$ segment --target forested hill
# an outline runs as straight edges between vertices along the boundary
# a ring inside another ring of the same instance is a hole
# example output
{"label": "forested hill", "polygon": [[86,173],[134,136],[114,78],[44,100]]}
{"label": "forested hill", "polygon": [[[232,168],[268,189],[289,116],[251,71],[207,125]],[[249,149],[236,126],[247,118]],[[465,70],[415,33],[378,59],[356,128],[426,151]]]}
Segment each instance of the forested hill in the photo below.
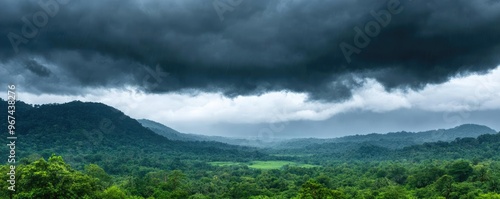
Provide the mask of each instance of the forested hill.
{"label": "forested hill", "polygon": [[343,147],[349,147],[355,145],[359,145],[360,143],[378,146],[393,149],[397,149],[409,146],[432,142],[449,142],[454,140],[457,138],[464,138],[466,137],[475,138],[481,135],[488,134],[495,134],[496,131],[486,126],[473,124],[465,124],[449,129],[443,129],[420,132],[396,132],[384,134],[378,134],[374,133],[365,135],[356,135],[330,139],[317,139],[313,138],[305,139],[295,139],[280,143],[276,148],[287,149],[310,147],[316,147],[322,144],[331,144],[335,143]]}
{"label": "forested hill", "polygon": [[[127,162],[148,167],[163,168],[167,165],[171,167],[181,163],[183,159],[197,159],[206,161],[229,160],[246,160],[243,158],[256,158],[266,156],[250,148],[239,147],[216,142],[187,142],[170,140],[143,127],[140,123],[124,114],[118,110],[100,103],[92,103],[76,101],[63,104],[30,105],[17,100],[15,115],[16,119],[17,145],[17,153],[19,157],[38,156],[48,157],[54,153],[61,155],[71,164],[78,167],[87,163],[98,163],[111,173],[126,172],[131,169],[126,168]],[[7,129],[6,114],[1,114],[1,129]],[[7,110],[7,102],[0,99],[0,110]],[[6,136],[1,136],[0,141],[7,143]],[[9,153],[4,146],[1,150],[4,154]],[[173,165],[172,161],[177,161]]]}
{"label": "forested hill", "polygon": [[445,129],[433,130],[421,132],[414,133],[410,132],[400,132],[384,134],[376,134],[362,135],[348,136],[340,138],[333,140],[336,142],[363,142],[382,141],[386,140],[387,141],[408,141],[413,143],[418,144],[429,142],[435,142],[442,141],[447,142],[455,140],[457,138],[463,138],[468,137],[475,138],[481,135],[486,134],[495,134],[496,131],[486,126],[473,124],[465,124],[449,129]]}
{"label": "forested hill", "polygon": [[143,126],[151,130],[159,135],[163,136],[171,140],[190,141],[206,141],[206,140],[196,135],[187,134],[181,133],[171,128],[157,122],[145,119],[138,119],[137,121]]}
{"label": "forested hill", "polygon": [[448,160],[465,159],[477,161],[490,160],[500,160],[500,131],[493,134],[485,134],[481,135],[476,138],[467,137],[463,138],[457,138],[450,142],[446,142],[440,141],[408,146],[400,149],[393,149],[368,143],[361,143],[347,142],[333,143],[313,144],[302,148],[284,149],[269,149],[268,152],[278,156],[281,155],[293,154],[298,157],[303,157],[314,164],[323,164],[329,162],[372,161],[405,161],[416,162],[434,160]]}
{"label": "forested hill", "polygon": [[[314,163],[324,162],[347,161],[409,161],[416,162],[434,160],[447,160],[464,159],[481,161],[486,160],[500,160],[500,156],[498,152],[500,149],[500,132],[495,134],[485,134],[475,138],[459,138],[450,142],[435,142],[409,146],[401,149],[390,149],[369,144],[347,145],[339,145],[343,143],[327,143],[314,147],[307,147],[300,150],[301,154],[311,154],[307,157]],[[289,150],[281,150],[287,154],[296,154],[300,151],[288,149]],[[339,150],[338,147],[344,147],[344,150]]]}
{"label": "forested hill", "polygon": [[193,134],[182,133],[175,130],[169,127],[154,121],[149,120],[145,119],[139,119],[138,121],[145,127],[151,130],[159,135],[163,136],[171,140],[190,141],[210,141],[219,142],[232,145],[248,146],[253,147],[260,147],[258,148],[267,147],[271,147],[278,142],[264,142],[257,140],[252,140],[241,138],[234,138],[218,136],[212,136]]}

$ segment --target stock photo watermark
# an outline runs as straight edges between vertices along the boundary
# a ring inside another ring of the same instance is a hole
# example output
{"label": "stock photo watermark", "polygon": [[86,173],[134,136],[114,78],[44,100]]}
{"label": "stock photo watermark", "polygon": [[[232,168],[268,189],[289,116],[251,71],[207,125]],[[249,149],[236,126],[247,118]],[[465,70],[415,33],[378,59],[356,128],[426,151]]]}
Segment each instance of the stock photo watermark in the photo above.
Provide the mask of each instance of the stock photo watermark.
{"label": "stock photo watermark", "polygon": [[393,15],[401,13],[404,9],[399,0],[388,0],[387,2],[386,9],[383,9],[376,12],[372,10],[370,14],[374,19],[366,23],[362,29],[356,25],[353,29],[355,33],[352,44],[344,41],[339,44],[339,47],[342,52],[344,57],[349,65],[352,61],[351,57],[354,53],[358,54],[361,53],[362,49],[366,48],[370,43],[372,39],[378,36],[381,32],[383,28],[387,27],[390,23],[392,19]]}
{"label": "stock photo watermark", "polygon": [[[169,73],[165,72],[160,66],[161,65],[157,64],[154,71],[148,67],[144,66],[143,67],[143,68],[148,74],[145,75],[142,82],[142,86],[150,89],[154,89],[158,87],[160,83],[161,83],[165,80],[163,79],[169,76]],[[153,82],[152,84],[150,80],[152,78],[153,78]]]}
{"label": "stock photo watermark", "polygon": [[276,139],[275,135],[284,131],[289,122],[284,119],[284,115],[286,115],[285,111],[283,109],[278,111],[274,111],[272,119],[272,120],[276,122],[271,122],[267,125],[264,127],[260,128],[256,135],[258,135],[254,138],[250,139],[238,144],[241,148],[245,148],[246,146],[255,147],[266,147],[266,144],[270,144],[277,140]]}
{"label": "stock photo watermark", "polygon": [[220,20],[220,21],[224,21],[224,14],[227,12],[232,12],[245,0],[214,0],[212,3],[213,6],[215,11],[217,14]]}
{"label": "stock photo watermark", "polygon": [[8,135],[7,139],[9,143],[7,145],[9,149],[8,159],[7,160],[9,167],[9,172],[6,174],[9,176],[7,181],[9,184],[7,189],[14,192],[16,189],[16,150],[16,144],[17,136],[15,126],[16,128],[16,114],[15,116],[16,108],[16,97],[17,99],[16,86],[12,84],[8,85],[7,96],[7,122],[8,124],[7,129]]}
{"label": "stock photo watermark", "polygon": [[65,5],[71,1],[69,0],[39,0],[38,5],[40,10],[29,16],[23,16],[20,20],[24,23],[20,29],[20,33],[8,32],[7,36],[13,49],[15,53],[19,53],[19,48],[21,44],[27,44],[30,40],[35,38],[38,34],[40,30],[47,26],[50,20],[50,18],[54,18],[60,11],[60,5]]}

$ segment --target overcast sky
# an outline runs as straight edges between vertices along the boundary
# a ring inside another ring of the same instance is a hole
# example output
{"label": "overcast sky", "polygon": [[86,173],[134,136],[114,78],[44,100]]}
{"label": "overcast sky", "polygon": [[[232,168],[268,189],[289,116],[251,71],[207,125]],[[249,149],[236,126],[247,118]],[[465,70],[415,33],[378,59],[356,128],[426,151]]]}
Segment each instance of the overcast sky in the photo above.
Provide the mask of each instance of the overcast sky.
{"label": "overcast sky", "polygon": [[413,131],[451,127],[464,123],[485,124],[499,131],[500,124],[492,119],[500,117],[500,0],[444,0],[438,1],[394,0],[363,1],[359,0],[315,1],[299,0],[147,0],[137,1],[127,0],[85,1],[63,0],[26,1],[6,0],[0,8],[0,84],[15,83],[19,89],[19,98],[26,102],[39,104],[77,100],[102,102],[119,109],[132,117],[152,119],[172,127],[182,132],[229,136],[308,137],[334,137],[343,135],[406,130]]}

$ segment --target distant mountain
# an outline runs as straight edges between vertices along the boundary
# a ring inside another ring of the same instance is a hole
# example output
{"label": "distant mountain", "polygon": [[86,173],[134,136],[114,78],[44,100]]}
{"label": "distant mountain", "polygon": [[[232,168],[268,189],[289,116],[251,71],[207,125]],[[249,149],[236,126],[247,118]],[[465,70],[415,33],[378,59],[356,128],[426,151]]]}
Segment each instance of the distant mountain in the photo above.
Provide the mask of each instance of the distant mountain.
{"label": "distant mountain", "polygon": [[208,141],[219,142],[232,145],[248,146],[253,147],[269,147],[276,143],[263,142],[258,140],[250,139],[238,138],[234,138],[218,136],[211,136],[192,134],[188,134],[179,132],[169,127],[157,122],[151,120],[143,119],[136,120],[141,123],[145,127],[151,130],[159,135],[163,136],[171,140],[188,141]]}
{"label": "distant mountain", "polygon": [[[340,151],[338,145],[347,143],[327,143],[313,147],[307,147],[300,150],[294,150],[304,153],[310,153],[310,160],[314,163],[329,161],[333,162],[338,161],[344,162],[353,161],[387,161],[385,160],[397,161],[401,160],[414,162],[436,160],[447,160],[466,159],[475,161],[488,160],[500,160],[500,132],[493,134],[484,134],[474,138],[467,137],[463,138],[458,138],[450,142],[444,142],[440,141],[408,146],[401,149],[387,149],[389,148],[363,143],[352,144],[346,149]],[[291,154],[289,150],[287,154]]]}
{"label": "distant mountain", "polygon": [[348,136],[334,139],[297,139],[287,142],[281,144],[286,146],[282,146],[264,150],[268,153],[278,156],[308,157],[312,164],[317,164],[328,162],[336,162],[386,160],[398,161],[397,160],[413,161],[434,160],[432,159],[446,160],[459,159],[461,158],[473,160],[499,159],[500,143],[500,132],[496,132],[487,127],[479,125],[467,124],[450,129],[429,131],[414,133],[403,132],[395,133]]}
{"label": "distant mountain", "polygon": [[181,133],[171,128],[157,122],[145,119],[138,119],[137,121],[143,126],[151,130],[159,135],[163,136],[171,140],[188,141],[208,141],[208,139],[206,139],[201,136],[194,135]]}
{"label": "distant mountain", "polygon": [[[118,167],[115,165],[125,165],[120,163],[132,162],[146,167],[167,168],[174,169],[187,157],[206,161],[229,160],[240,160],[246,158],[266,156],[250,148],[244,148],[221,143],[196,141],[192,142],[170,140],[153,132],[120,111],[104,104],[77,101],[61,104],[49,104],[35,107],[17,100],[15,113],[16,121],[16,130],[18,139],[16,141],[16,155],[27,158],[32,155],[46,157],[54,153],[64,156],[69,163],[77,167],[90,163],[98,163],[111,173],[129,172],[128,168],[123,166]],[[0,114],[0,129],[7,129],[7,114]],[[0,110],[7,110],[7,102],[0,98]],[[7,136],[0,136],[0,142],[7,143]],[[8,154],[7,148],[1,147],[0,153]]]}
{"label": "distant mountain", "polygon": [[496,131],[486,126],[473,124],[465,124],[449,129],[443,129],[426,131],[413,133],[404,131],[398,132],[393,132],[385,134],[378,134],[374,133],[365,135],[356,135],[337,138],[326,139],[310,138],[301,138],[284,140],[273,142],[262,142],[255,140],[240,138],[232,138],[217,136],[210,136],[182,133],[157,122],[145,119],[140,119],[139,122],[145,127],[160,135],[172,140],[189,141],[212,141],[226,143],[226,144],[278,149],[286,149],[319,148],[327,146],[337,148],[341,151],[358,148],[361,144],[378,146],[391,149],[398,149],[409,146],[438,141],[449,142],[459,138],[464,138],[468,137],[473,138],[486,134],[495,134]]}
{"label": "distant mountain", "polygon": [[293,149],[321,147],[331,147],[348,148],[357,147],[360,143],[365,144],[383,147],[391,149],[398,149],[409,146],[432,142],[439,142],[437,141],[449,142],[459,138],[467,138],[465,137],[475,138],[481,135],[488,134],[496,134],[496,131],[486,126],[473,124],[465,124],[449,129],[443,129],[420,132],[415,133],[402,131],[403,132],[396,132],[384,134],[380,134],[372,133],[374,134],[346,136],[338,138],[326,139],[307,138],[305,139],[294,139],[282,142],[274,147],[278,149]]}
{"label": "distant mountain", "polygon": [[412,143],[417,144],[428,142],[432,142],[443,141],[447,142],[455,140],[457,138],[463,138],[468,137],[475,138],[481,135],[486,134],[495,134],[496,131],[488,127],[483,125],[469,124],[465,124],[449,129],[445,129],[433,130],[421,132],[414,133],[408,132],[400,132],[384,134],[379,134],[359,135],[342,137],[334,140],[336,142],[362,142],[385,141],[400,141]]}

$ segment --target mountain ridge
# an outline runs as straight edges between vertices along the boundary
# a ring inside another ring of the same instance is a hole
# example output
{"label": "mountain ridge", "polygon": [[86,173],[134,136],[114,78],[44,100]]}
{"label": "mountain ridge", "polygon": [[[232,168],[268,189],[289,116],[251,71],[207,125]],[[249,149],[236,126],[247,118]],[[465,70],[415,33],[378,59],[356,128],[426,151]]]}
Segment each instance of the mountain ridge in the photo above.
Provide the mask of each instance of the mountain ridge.
{"label": "mountain ridge", "polygon": [[[139,122],[147,128],[158,134],[174,140],[193,141],[216,141],[236,145],[251,146],[263,148],[276,148],[280,149],[293,148],[302,148],[310,145],[314,145],[330,143],[369,143],[378,146],[390,148],[403,148],[407,146],[416,145],[431,142],[450,142],[458,138],[464,138],[468,137],[475,138],[481,135],[488,134],[494,134],[498,132],[484,125],[474,124],[464,124],[448,129],[441,129],[416,132],[409,132],[405,131],[382,133],[373,133],[361,135],[352,135],[335,138],[294,138],[278,141],[265,143],[242,138],[232,138],[181,133],[161,123],[146,119],[140,119]],[[393,142],[389,146],[385,145],[389,142]]]}
{"label": "mountain ridge", "polygon": [[242,138],[237,138],[218,136],[214,136],[194,134],[182,133],[171,128],[165,125],[155,121],[146,119],[138,119],[137,121],[141,123],[145,127],[150,129],[154,132],[167,138],[172,140],[189,141],[204,141],[219,142],[232,145],[244,146],[253,147],[257,147],[261,148],[264,146],[269,146],[273,143],[266,142],[262,142],[258,140],[254,140]]}

